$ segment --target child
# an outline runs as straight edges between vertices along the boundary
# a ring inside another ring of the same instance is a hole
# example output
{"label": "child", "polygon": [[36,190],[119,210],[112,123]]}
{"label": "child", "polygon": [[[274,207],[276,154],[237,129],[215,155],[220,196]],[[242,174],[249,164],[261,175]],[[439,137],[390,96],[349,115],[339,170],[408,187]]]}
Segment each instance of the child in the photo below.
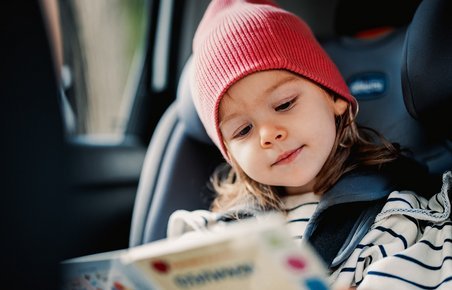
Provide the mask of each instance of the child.
{"label": "child", "polygon": [[205,230],[215,224],[257,215],[261,212],[272,210],[284,212],[287,217],[289,230],[297,241],[304,239],[310,241],[330,268],[332,285],[348,285],[362,289],[412,289],[416,287],[441,289],[452,288],[452,223],[450,219],[450,203],[448,194],[452,177],[450,172],[444,174],[442,191],[434,196],[428,196],[427,176],[419,165],[403,156],[400,149],[375,133],[358,127],[355,122],[358,106],[337,69],[318,43],[308,27],[301,19],[268,1],[213,0],[200,23],[193,42],[193,97],[196,109],[207,132],[228,163],[213,175],[212,183],[217,195],[212,205],[212,211],[177,211],[170,218],[168,237],[177,236],[188,230]]}

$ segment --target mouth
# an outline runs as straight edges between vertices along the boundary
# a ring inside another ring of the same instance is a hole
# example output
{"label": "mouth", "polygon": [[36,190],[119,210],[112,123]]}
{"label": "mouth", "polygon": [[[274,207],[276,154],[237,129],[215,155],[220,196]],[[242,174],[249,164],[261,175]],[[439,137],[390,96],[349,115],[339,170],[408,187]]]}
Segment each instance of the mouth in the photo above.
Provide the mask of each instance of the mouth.
{"label": "mouth", "polygon": [[299,154],[302,150],[304,146],[304,145],[296,149],[287,151],[278,156],[277,160],[272,164],[271,165],[271,166],[287,164],[291,162],[297,158]]}

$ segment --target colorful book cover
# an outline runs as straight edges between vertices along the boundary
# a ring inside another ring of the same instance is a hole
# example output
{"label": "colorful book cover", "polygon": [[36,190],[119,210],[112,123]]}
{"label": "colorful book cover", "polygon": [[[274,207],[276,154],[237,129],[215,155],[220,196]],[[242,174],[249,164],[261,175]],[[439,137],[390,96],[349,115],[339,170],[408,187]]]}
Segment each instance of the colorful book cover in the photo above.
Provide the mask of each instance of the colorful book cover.
{"label": "colorful book cover", "polygon": [[101,290],[108,289],[109,277],[113,262],[119,258],[120,254],[126,252],[123,250],[109,252],[91,255],[66,260],[61,263],[61,272],[62,290]]}
{"label": "colorful book cover", "polygon": [[129,249],[95,255],[68,260],[62,263],[64,274],[64,290],[98,290],[102,289],[115,290],[228,290],[232,289],[249,290],[283,289],[288,290],[328,290],[327,273],[326,268],[309,244],[296,245],[288,233],[285,224],[285,220],[280,214],[270,214],[259,218],[232,223],[220,231],[202,233],[172,240],[162,240]]}
{"label": "colorful book cover", "polygon": [[179,240],[157,242],[131,249],[120,257],[118,263],[138,273],[157,289],[164,290],[180,290],[195,289],[199,290],[216,289],[250,289],[320,290],[328,289],[326,269],[309,244],[296,245],[288,233],[282,216],[273,214],[257,219],[246,220],[229,225],[223,232],[203,233],[194,238],[192,234],[189,239],[180,238]]}

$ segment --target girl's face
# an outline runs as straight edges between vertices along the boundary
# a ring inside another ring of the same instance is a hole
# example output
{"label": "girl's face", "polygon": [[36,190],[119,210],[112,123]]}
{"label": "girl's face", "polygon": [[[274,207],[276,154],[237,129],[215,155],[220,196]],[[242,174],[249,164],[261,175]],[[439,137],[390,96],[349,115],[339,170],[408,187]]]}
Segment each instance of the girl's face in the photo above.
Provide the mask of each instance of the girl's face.
{"label": "girl's face", "polygon": [[249,177],[260,183],[275,186],[284,186],[289,194],[301,193],[311,191],[317,175],[331,152],[336,137],[335,115],[343,115],[349,103],[340,98],[335,101],[325,90],[308,80],[292,73],[281,70],[271,70],[251,74],[236,82],[227,92],[221,101],[219,110],[220,118],[220,127],[230,158],[234,160]]}

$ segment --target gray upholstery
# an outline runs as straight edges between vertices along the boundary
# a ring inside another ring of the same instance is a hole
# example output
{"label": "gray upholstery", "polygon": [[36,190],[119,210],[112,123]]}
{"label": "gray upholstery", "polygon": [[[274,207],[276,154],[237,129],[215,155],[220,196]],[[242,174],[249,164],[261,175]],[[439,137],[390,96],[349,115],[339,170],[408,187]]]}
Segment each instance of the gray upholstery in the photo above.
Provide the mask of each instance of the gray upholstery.
{"label": "gray upholstery", "polygon": [[223,161],[221,155],[207,136],[193,106],[188,86],[189,60],[182,73],[176,101],[168,108],[155,131],[146,156],[135,203],[130,239],[130,247],[166,237],[167,218],[175,209],[185,209],[189,210],[209,208],[211,194],[207,187],[208,180],[215,167]]}
{"label": "gray upholstery", "polygon": [[324,47],[338,67],[359,103],[359,109],[358,120],[359,124],[373,128],[379,131],[391,140],[396,141],[404,145],[415,144],[422,139],[422,135],[416,123],[407,112],[403,101],[400,77],[401,54],[405,35],[405,29],[400,29],[390,34],[373,40],[365,40],[348,37],[344,37],[323,43]]}
{"label": "gray upholstery", "polygon": [[391,142],[395,142],[410,150],[416,159],[428,166],[429,170],[434,173],[443,173],[451,163],[451,154],[444,142],[430,138],[429,131],[436,129],[419,122],[410,115],[404,102],[401,79],[402,53],[404,46],[407,28],[400,28],[387,35],[374,39],[359,39],[348,37],[344,37],[323,43],[324,47],[337,65],[359,103],[360,110],[357,121],[361,125],[375,129],[388,138]]}
{"label": "gray upholstery", "polygon": [[177,108],[178,114],[182,123],[184,124],[186,133],[191,137],[201,142],[209,144],[213,144],[206,132],[198,116],[196,111],[191,97],[189,79],[192,58],[190,57],[187,61],[181,76],[178,89],[177,104]]}
{"label": "gray upholstery", "polygon": [[451,16],[452,12],[452,2],[445,0],[431,0],[422,2],[410,26],[403,51],[402,64],[402,75],[404,99],[410,114],[430,129],[436,128],[436,137],[443,137],[452,138],[452,123],[450,113],[452,106],[452,24]]}
{"label": "gray upholstery", "polygon": [[[134,246],[165,237],[168,218],[173,211],[180,208],[190,210],[208,207],[209,202],[208,197],[209,192],[206,187],[209,177],[216,165],[222,162],[222,158],[215,146],[208,139],[193,108],[187,81],[187,73],[190,65],[188,61],[181,78],[177,101],[167,111],[152,139],[145,162],[136,201],[131,233],[130,246]],[[398,142],[412,150],[415,156],[427,164],[433,173],[438,173],[451,166],[450,154],[444,142],[434,142],[428,139],[427,131],[432,130],[411,117],[405,107],[402,94],[400,73],[402,52],[406,29],[402,28],[383,38],[364,42],[347,38],[342,38],[323,43],[350,85],[357,84],[357,95],[360,106],[360,116],[358,121],[365,125],[373,127],[388,137],[391,141]],[[366,88],[365,84],[374,81],[376,85]],[[382,88],[381,80],[386,80]]]}

